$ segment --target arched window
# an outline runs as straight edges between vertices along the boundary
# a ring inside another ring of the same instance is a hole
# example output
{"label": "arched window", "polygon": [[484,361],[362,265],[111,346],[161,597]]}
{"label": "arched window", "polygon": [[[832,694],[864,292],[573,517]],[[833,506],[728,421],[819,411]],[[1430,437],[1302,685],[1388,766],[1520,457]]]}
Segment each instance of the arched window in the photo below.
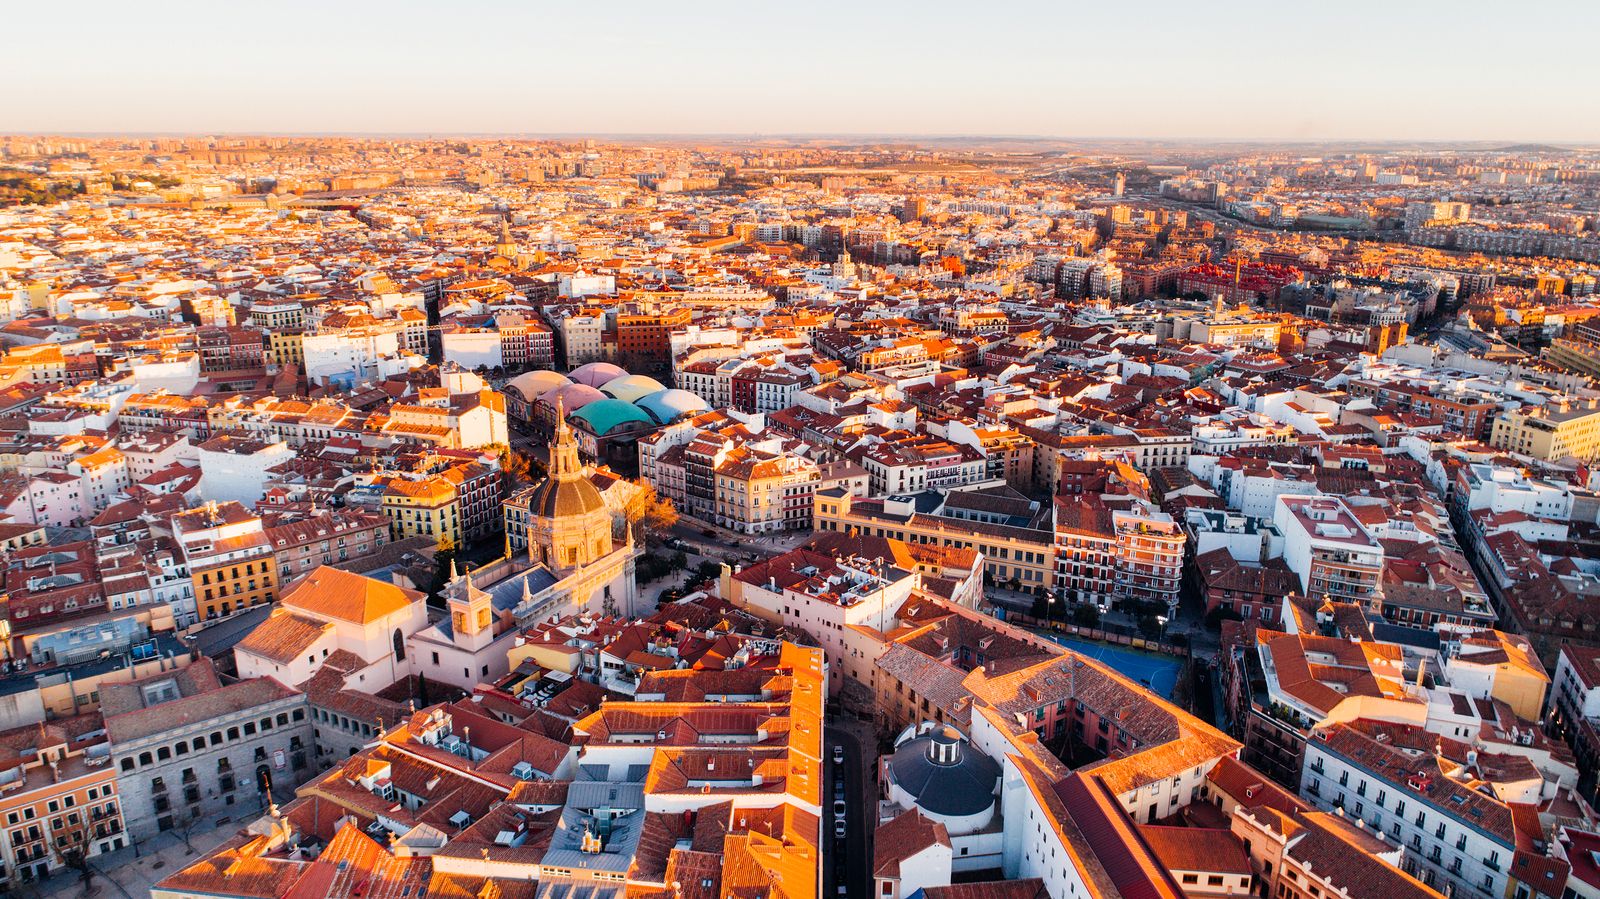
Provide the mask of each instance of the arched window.
{"label": "arched window", "polygon": [[396,628],[393,633],[394,656],[397,662],[404,662],[406,657],[404,641],[404,637],[400,629]]}
{"label": "arched window", "polygon": [[134,770],[134,760],[130,757],[126,757],[121,760],[121,770],[126,772]]}

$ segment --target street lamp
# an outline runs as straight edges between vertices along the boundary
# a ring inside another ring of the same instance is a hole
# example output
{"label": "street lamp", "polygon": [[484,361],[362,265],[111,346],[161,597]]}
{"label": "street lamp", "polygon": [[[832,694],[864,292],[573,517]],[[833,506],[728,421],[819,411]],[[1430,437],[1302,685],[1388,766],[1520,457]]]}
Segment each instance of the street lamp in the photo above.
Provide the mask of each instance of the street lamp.
{"label": "street lamp", "polygon": [[1156,618],[1159,628],[1159,633],[1158,642],[1164,643],[1164,631],[1169,619],[1166,615],[1158,615]]}

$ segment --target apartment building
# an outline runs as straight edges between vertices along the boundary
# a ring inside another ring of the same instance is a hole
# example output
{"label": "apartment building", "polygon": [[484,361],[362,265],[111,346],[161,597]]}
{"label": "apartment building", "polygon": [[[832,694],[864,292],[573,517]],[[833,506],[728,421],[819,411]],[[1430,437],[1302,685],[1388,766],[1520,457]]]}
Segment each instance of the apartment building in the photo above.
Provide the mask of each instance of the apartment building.
{"label": "apartment building", "polygon": [[201,443],[197,450],[201,476],[200,489],[207,498],[220,502],[234,501],[252,509],[262,499],[268,484],[274,477],[273,470],[293,460],[296,454],[283,439],[256,439],[252,437],[223,434]]}
{"label": "apartment building", "polygon": [[198,617],[208,619],[225,616],[250,607],[270,602],[278,595],[278,565],[275,560],[273,546],[266,533],[261,519],[236,502],[210,502],[206,505],[172,516],[173,538],[181,548],[190,579]]}
{"label": "apartment building", "polygon": [[1503,412],[1494,418],[1489,434],[1488,445],[1548,462],[1556,462],[1570,457],[1586,463],[1600,455],[1600,410],[1586,407],[1556,406],[1552,407],[1533,407]]}
{"label": "apartment building", "polygon": [[1600,799],[1600,647],[1562,643],[1550,691],[1546,722],[1549,732],[1566,740],[1574,752],[1579,772],[1578,790],[1591,804]]}
{"label": "apartment building", "polygon": [[925,512],[913,497],[865,499],[839,487],[818,491],[815,498],[814,526],[819,532],[858,533],[931,546],[973,550],[981,555],[984,573],[997,584],[1015,581],[1019,588],[1043,592],[1057,586],[1056,553],[1050,532],[1035,527],[970,519],[942,513],[941,505],[933,505]]}
{"label": "apartment building", "polygon": [[1055,584],[1070,602],[1092,603],[1106,609],[1121,601],[1158,602],[1174,607],[1178,598],[1186,540],[1185,534],[1171,516],[1131,497],[1111,497],[1109,502],[1097,494],[1059,495],[1055,498]]}
{"label": "apartment building", "polygon": [[1247,765],[1226,759],[1213,768],[1201,792],[1229,817],[1229,833],[1243,845],[1258,892],[1282,899],[1315,899],[1326,896],[1383,896],[1398,899],[1441,899],[1443,894],[1400,868],[1403,852],[1342,815],[1317,811],[1293,794],[1265,781]]}
{"label": "apartment building", "polygon": [[658,371],[667,369],[672,355],[669,340],[672,330],[689,326],[693,312],[686,307],[667,312],[623,312],[616,315],[617,351],[626,368],[635,371]]}
{"label": "apartment building", "polygon": [[872,662],[872,641],[865,633],[888,630],[898,610],[920,583],[920,574],[896,566],[889,560],[834,556],[804,548],[734,571],[724,577],[723,595],[745,611],[783,627],[803,630],[819,640],[830,673],[832,693],[842,689],[845,676],[854,674],[863,684],[867,680],[858,674]]}
{"label": "apartment building", "polygon": [[1171,516],[1148,507],[1136,507],[1127,511],[1113,511],[1111,521],[1116,543],[1113,588],[1115,595],[1125,600],[1168,604],[1169,615],[1175,615],[1187,537]]}
{"label": "apartment building", "polygon": [[1491,790],[1475,789],[1480,774],[1475,768],[1476,757],[1451,760],[1433,750],[1434,734],[1419,737],[1429,750],[1409,752],[1395,740],[1405,741],[1406,731],[1398,728],[1368,729],[1337,723],[1308,743],[1299,793],[1313,806],[1328,811],[1341,810],[1349,820],[1364,822],[1370,833],[1380,835],[1386,844],[1403,849],[1401,868],[1429,886],[1453,896],[1486,899],[1551,893],[1541,881],[1551,861],[1521,847],[1544,841],[1543,830],[1520,814]]}
{"label": "apartment building", "polygon": [[79,863],[125,847],[129,842],[114,768],[107,748],[102,717],[98,713],[61,718],[0,733],[0,750],[6,757],[0,772],[0,847],[0,890],[11,891]]}
{"label": "apartment building", "polygon": [[374,553],[389,542],[390,523],[384,515],[357,509],[317,509],[304,516],[268,513],[263,522],[264,531],[271,546],[280,584],[285,584],[321,565],[339,564]]}
{"label": "apartment building", "polygon": [[1373,611],[1381,610],[1384,555],[1383,548],[1340,498],[1327,496],[1278,495],[1275,502],[1272,520],[1284,537],[1284,561],[1296,575],[1303,595],[1315,598],[1327,597],[1337,602],[1355,602]]}
{"label": "apartment building", "polygon": [[815,490],[821,478],[817,464],[803,457],[767,452],[743,445],[730,451],[715,469],[715,523],[740,533],[758,534],[811,529]]}
{"label": "apartment building", "polygon": [[463,539],[462,521],[456,485],[442,475],[429,475],[414,480],[401,477],[389,477],[381,493],[381,509],[389,521],[391,538],[396,541],[419,536],[431,539],[441,548],[459,548]]}

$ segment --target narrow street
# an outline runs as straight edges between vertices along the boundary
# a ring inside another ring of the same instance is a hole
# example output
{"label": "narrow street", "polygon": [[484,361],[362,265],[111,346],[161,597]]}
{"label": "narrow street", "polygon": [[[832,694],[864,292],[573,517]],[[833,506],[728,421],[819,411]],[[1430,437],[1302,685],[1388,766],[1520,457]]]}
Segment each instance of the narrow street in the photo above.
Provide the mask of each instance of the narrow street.
{"label": "narrow street", "polygon": [[[876,802],[876,791],[872,787],[865,768],[872,762],[867,756],[873,748],[870,741],[861,739],[853,722],[842,726],[835,720],[825,724],[824,754],[827,773],[823,823],[824,895],[828,897],[866,897],[870,895],[871,834]],[[842,840],[835,836],[834,802],[840,796],[834,784],[841,780],[844,785],[843,798],[846,814],[846,833]],[[833,748],[836,744],[843,748],[843,763],[833,763]]]}

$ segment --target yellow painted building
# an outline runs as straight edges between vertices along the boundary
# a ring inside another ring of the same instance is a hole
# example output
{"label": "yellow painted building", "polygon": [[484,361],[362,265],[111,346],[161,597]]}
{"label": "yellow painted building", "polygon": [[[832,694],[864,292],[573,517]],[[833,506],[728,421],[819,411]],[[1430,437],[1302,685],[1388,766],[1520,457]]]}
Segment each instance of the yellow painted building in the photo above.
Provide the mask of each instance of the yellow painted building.
{"label": "yellow painted building", "polygon": [[1569,456],[1585,462],[1600,456],[1600,409],[1578,407],[1574,408],[1530,408],[1502,413],[1494,419],[1489,440],[1490,446],[1546,461],[1558,461]]}
{"label": "yellow painted building", "polygon": [[419,480],[393,479],[384,487],[382,508],[390,523],[392,539],[398,540],[416,536],[432,538],[440,549],[451,549],[459,546],[462,540],[460,511],[457,490],[449,480],[437,475]]}
{"label": "yellow painted building", "polygon": [[1030,590],[1050,589],[1054,584],[1055,549],[1052,536],[1045,532],[980,521],[916,514],[909,504],[892,500],[860,500],[837,488],[818,492],[815,497],[814,526],[816,530],[884,537],[910,543],[974,550],[982,555],[984,571],[994,583],[1008,583],[1014,579],[1019,588]]}
{"label": "yellow painted building", "polygon": [[301,366],[304,360],[303,349],[303,333],[297,330],[269,331],[267,353],[270,361],[280,366],[290,364]]}
{"label": "yellow painted building", "polygon": [[273,551],[259,518],[235,502],[213,503],[173,516],[174,531],[183,549],[190,576],[198,614],[203,619],[223,617],[253,606],[271,602],[276,598],[277,582]]}

